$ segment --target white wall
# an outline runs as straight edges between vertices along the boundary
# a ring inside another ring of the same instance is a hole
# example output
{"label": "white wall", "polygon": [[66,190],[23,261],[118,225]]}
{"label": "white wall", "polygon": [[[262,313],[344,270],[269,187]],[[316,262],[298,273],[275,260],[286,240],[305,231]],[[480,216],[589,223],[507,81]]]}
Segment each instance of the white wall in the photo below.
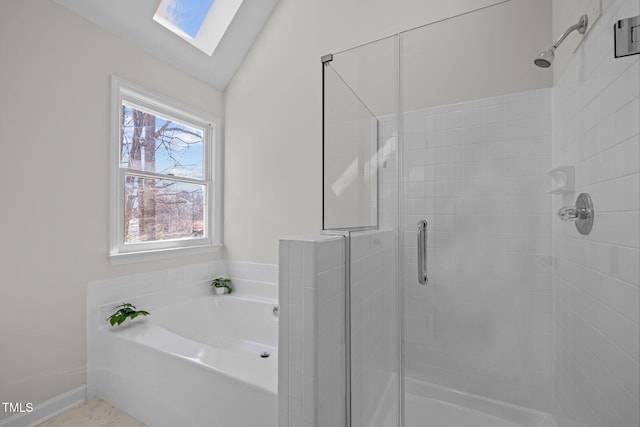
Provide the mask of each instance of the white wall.
{"label": "white wall", "polygon": [[616,20],[640,14],[640,3],[636,0],[614,0],[584,44],[567,62],[567,67],[553,88],[553,146],[552,157],[554,165],[576,165],[576,192],[554,197],[554,210],[575,203],[576,196],[583,191],[591,195],[596,213],[593,229],[588,236],[580,235],[573,225],[554,219],[553,226],[554,249],[554,321],[555,337],[554,356],[553,411],[559,427],[636,427],[640,424],[639,381],[640,298],[639,294],[640,278],[640,65],[638,56],[615,59],[613,55],[613,25]]}
{"label": "white wall", "polygon": [[[363,0],[346,2],[339,0],[314,1],[281,0],[226,92],[226,110],[225,235],[229,258],[274,263],[277,257],[278,236],[317,232],[321,227],[321,55],[348,48],[459,13],[498,2],[494,1],[440,1],[404,0],[391,2],[382,0],[369,1]],[[532,32],[523,31],[518,42],[524,51],[539,53],[541,40],[550,41],[550,17]],[[547,0],[513,0],[525,9],[533,3],[550,11]],[[539,73],[539,87],[550,86],[551,81],[548,73]],[[508,46],[516,41],[510,39],[502,41]],[[473,40],[475,34],[469,34],[468,40]],[[442,65],[448,60],[442,57]]]}
{"label": "white wall", "polygon": [[2,238],[0,242],[0,337],[0,395],[4,401],[37,403],[85,384],[85,326],[86,284],[92,280],[211,260],[212,256],[196,256],[124,266],[111,266],[107,258],[108,244],[109,145],[110,77],[113,73],[206,113],[219,116],[223,115],[223,94],[149,56],[48,0],[0,1],[0,94],[0,121],[2,153],[0,164]]}

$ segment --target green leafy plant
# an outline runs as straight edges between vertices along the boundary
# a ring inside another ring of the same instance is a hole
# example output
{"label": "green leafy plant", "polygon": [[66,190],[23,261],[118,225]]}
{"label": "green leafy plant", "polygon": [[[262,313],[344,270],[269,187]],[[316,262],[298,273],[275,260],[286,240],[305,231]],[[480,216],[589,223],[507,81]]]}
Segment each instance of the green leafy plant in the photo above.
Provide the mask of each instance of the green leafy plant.
{"label": "green leafy plant", "polygon": [[115,324],[120,325],[128,318],[132,320],[141,315],[146,316],[150,315],[150,313],[144,310],[136,310],[135,306],[129,303],[124,303],[115,307],[118,310],[107,319],[113,327]]}
{"label": "green leafy plant", "polygon": [[214,288],[226,288],[227,292],[227,293],[231,294],[233,290],[231,286],[231,279],[229,278],[220,277],[213,279],[213,280],[211,284]]}

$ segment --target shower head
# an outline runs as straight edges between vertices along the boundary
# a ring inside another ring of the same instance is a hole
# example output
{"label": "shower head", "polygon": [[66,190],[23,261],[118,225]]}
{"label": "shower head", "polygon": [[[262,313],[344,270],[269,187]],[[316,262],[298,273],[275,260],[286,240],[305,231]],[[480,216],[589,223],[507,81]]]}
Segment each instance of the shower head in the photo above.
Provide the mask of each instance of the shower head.
{"label": "shower head", "polygon": [[554,60],[554,52],[570,33],[577,29],[579,34],[585,34],[587,29],[588,23],[588,16],[585,14],[581,16],[581,17],[578,23],[568,28],[559,38],[553,45],[551,48],[540,53],[534,61],[535,65],[542,68],[549,68]]}
{"label": "shower head", "polygon": [[538,56],[534,61],[534,64],[542,68],[549,68],[551,65],[553,61],[555,56],[554,53],[555,48],[551,48],[551,49],[541,52]]}

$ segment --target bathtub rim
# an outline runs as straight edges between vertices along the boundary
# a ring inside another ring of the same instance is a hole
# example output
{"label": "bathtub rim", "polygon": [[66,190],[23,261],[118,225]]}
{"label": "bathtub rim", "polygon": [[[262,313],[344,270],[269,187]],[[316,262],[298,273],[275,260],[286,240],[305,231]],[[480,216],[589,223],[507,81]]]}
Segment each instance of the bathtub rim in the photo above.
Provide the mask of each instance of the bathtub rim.
{"label": "bathtub rim", "polygon": [[[152,320],[144,318],[138,318],[123,325],[116,327],[104,325],[99,328],[100,332],[113,339],[123,339],[135,345],[150,348],[164,355],[192,364],[201,368],[240,382],[249,387],[272,394],[277,396],[278,372],[278,354],[277,350],[267,359],[261,359],[258,354],[254,356],[247,353],[236,352],[203,344],[167,330],[156,324]],[[275,372],[275,378],[270,381],[264,377],[256,379],[249,376],[246,367],[241,366],[239,362],[247,362],[254,366],[260,363]],[[216,366],[211,360],[223,361],[224,367]]]}

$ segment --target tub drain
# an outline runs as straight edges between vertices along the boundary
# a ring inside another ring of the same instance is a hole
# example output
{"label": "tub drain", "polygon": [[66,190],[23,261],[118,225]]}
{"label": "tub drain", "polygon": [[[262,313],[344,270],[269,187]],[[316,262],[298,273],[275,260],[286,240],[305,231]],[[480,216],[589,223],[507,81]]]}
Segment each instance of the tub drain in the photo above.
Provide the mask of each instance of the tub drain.
{"label": "tub drain", "polygon": [[260,354],[261,359],[262,358],[266,358],[270,357],[270,353],[266,352],[264,352]]}

